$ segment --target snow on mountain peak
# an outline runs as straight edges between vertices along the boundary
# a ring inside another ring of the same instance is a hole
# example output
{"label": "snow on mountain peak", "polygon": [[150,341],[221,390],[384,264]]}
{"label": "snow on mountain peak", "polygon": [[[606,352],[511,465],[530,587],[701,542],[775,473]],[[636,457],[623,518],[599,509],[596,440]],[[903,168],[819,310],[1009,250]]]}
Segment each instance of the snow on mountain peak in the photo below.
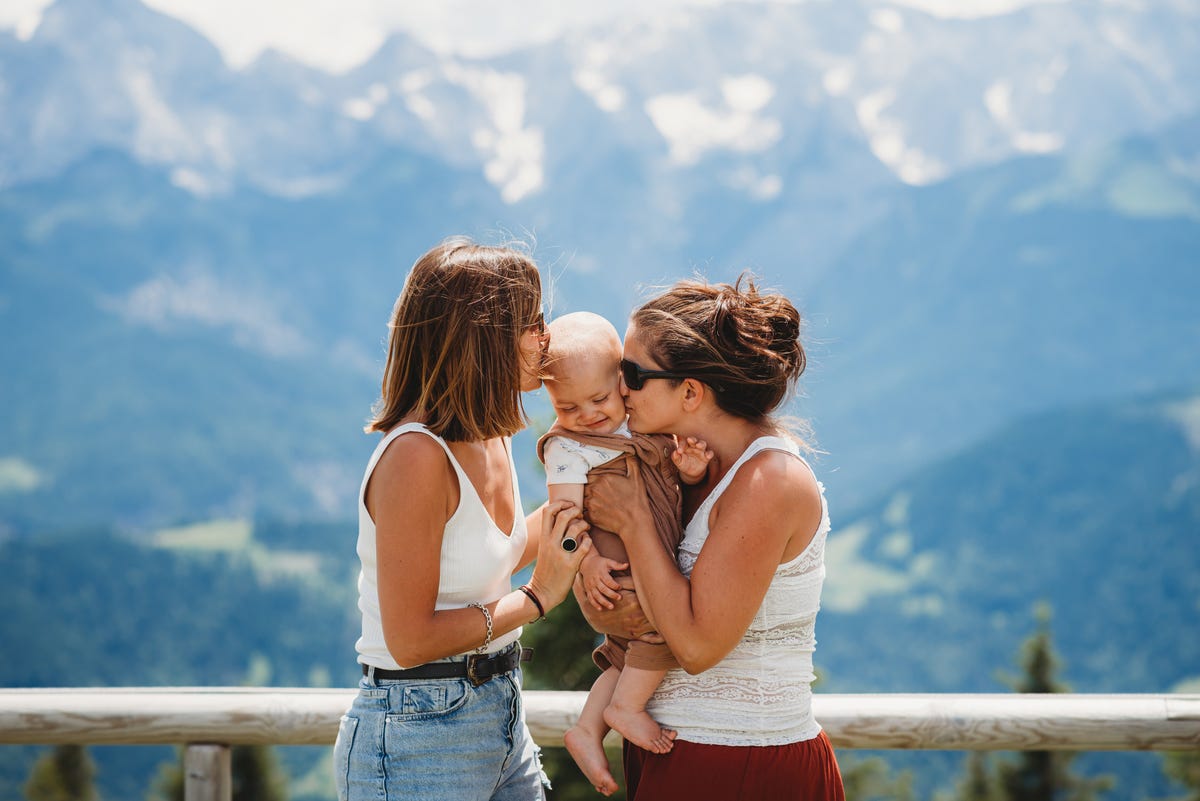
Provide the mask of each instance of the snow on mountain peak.
{"label": "snow on mountain peak", "polygon": [[379,82],[370,85],[363,96],[352,97],[343,102],[342,109],[344,114],[353,119],[364,122],[374,117],[376,112],[390,97],[390,92],[387,86]]}
{"label": "snow on mountain peak", "polygon": [[1037,154],[1053,152],[1061,149],[1063,142],[1062,135],[1051,132],[1035,132],[1022,129],[1014,115],[1011,105],[1013,88],[1011,82],[1004,80],[999,80],[990,85],[984,94],[984,103],[992,117],[1002,130],[1007,132],[1014,148],[1020,152]]}
{"label": "snow on mountain peak", "polygon": [[544,180],[543,160],[545,148],[542,129],[525,125],[527,81],[520,74],[451,61],[444,65],[443,74],[446,79],[468,90],[485,112],[484,123],[472,131],[471,142],[484,160],[484,174],[488,181],[499,188],[503,200],[507,203],[514,203],[542,187]]}
{"label": "snow on mountain peak", "polygon": [[405,34],[393,35],[368,61],[349,73],[332,75],[281,57],[262,58],[252,69],[230,70],[207,38],[136,0],[61,0],[48,8],[31,44],[0,38],[4,84],[23,91],[0,91],[0,117],[15,121],[0,157],[0,184],[51,174],[95,147],[115,147],[171,169],[178,185],[200,194],[234,182],[301,196],[334,185],[389,147],[413,150],[459,168],[478,169],[509,204],[531,196],[556,180],[546,154],[576,144],[582,102],[601,111],[583,137],[601,150],[616,143],[648,162],[657,159],[665,142],[669,165],[687,168],[719,153],[760,157],[754,171],[735,174],[725,182],[758,197],[773,197],[814,130],[851,145],[863,159],[876,159],[906,183],[921,184],[1017,153],[1042,153],[1150,128],[1197,107],[1196,15],[1184,5],[1150,10],[1091,0],[981,0],[969,15],[950,0],[860,0],[848,3],[682,5],[614,20],[598,14],[588,29],[504,57],[472,58],[438,53]]}
{"label": "snow on mountain peak", "polygon": [[889,34],[898,34],[902,32],[904,28],[904,22],[902,14],[894,8],[880,8],[872,11],[869,17],[871,24],[875,27]]}
{"label": "snow on mountain peak", "polygon": [[920,185],[930,183],[943,177],[949,172],[942,162],[905,141],[905,125],[897,116],[887,117],[884,112],[896,101],[896,91],[890,87],[869,94],[858,100],[855,107],[858,120],[872,151],[880,161],[890,167],[901,180],[912,185]]}
{"label": "snow on mountain peak", "polygon": [[592,39],[581,50],[581,59],[572,73],[572,78],[575,85],[594,101],[597,107],[606,112],[614,113],[625,107],[627,95],[624,89],[610,80],[607,75],[607,70],[615,55],[613,46],[607,42]]}
{"label": "snow on mountain peak", "polygon": [[727,76],[721,80],[721,91],[727,105],[735,111],[753,114],[761,110],[768,104],[775,93],[775,89],[771,82],[759,75],[749,74],[740,76]]}
{"label": "snow on mountain peak", "polygon": [[725,76],[721,81],[722,104],[707,105],[700,91],[655,95],[646,101],[645,110],[658,131],[668,143],[671,161],[682,166],[696,163],[706,152],[716,149],[725,149],[743,153],[759,152],[774,146],[783,137],[783,126],[778,119],[760,114],[774,94],[774,87],[762,75]]}
{"label": "snow on mountain peak", "polygon": [[192,161],[199,155],[197,147],[184,123],[179,118],[162,96],[150,71],[146,69],[131,67],[123,70],[123,78],[128,96],[132,99],[136,113],[135,152],[141,157],[149,161],[173,162]]}
{"label": "snow on mountain peak", "polygon": [[34,10],[26,13],[17,20],[13,28],[15,37],[21,41],[28,41],[32,39],[41,23],[42,19],[42,14],[41,10]]}
{"label": "snow on mountain peak", "polygon": [[207,271],[185,270],[183,276],[158,275],[135,287],[122,297],[104,297],[98,302],[102,308],[115,314],[130,324],[143,325],[158,330],[169,330],[176,327],[198,326],[226,331],[237,345],[277,358],[296,357],[308,352],[311,346],[299,329],[285,322],[282,315],[266,297],[256,296],[243,289],[223,285]]}
{"label": "snow on mountain peak", "polygon": [[1006,15],[1030,6],[1045,5],[1057,3],[1068,3],[1073,0],[973,0],[966,2],[959,0],[890,0],[896,4],[916,9],[936,17],[954,19],[974,19]]}

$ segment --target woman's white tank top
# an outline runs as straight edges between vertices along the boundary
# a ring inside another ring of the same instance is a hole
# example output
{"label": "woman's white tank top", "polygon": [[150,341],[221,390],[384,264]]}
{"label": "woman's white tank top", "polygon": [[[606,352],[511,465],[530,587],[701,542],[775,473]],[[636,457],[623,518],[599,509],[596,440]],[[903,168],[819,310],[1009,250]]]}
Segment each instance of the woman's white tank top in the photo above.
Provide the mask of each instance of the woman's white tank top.
{"label": "woman's white tank top", "polygon": [[[778,566],[760,607],[741,640],[723,660],[710,669],[693,676],[678,668],[668,672],[646,709],[660,725],[676,730],[681,741],[734,746],[760,746],[781,745],[811,739],[821,732],[811,710],[815,624],[825,572],[824,547],[830,524],[823,486],[818,482],[821,495],[821,520],[811,543],[795,558]],[[762,450],[782,450],[803,461],[794,442],[780,437],[762,437],[752,442],[697,510],[684,532],[677,559],[682,573],[689,578],[709,532],[709,518],[712,508],[743,464]]]}
{"label": "woman's white tank top", "polygon": [[[381,619],[377,580],[376,527],[366,508],[365,493],[372,472],[389,444],[398,436],[411,432],[418,432],[435,440],[444,450],[457,476],[460,496],[457,508],[445,525],[440,557],[440,580],[435,610],[463,608],[472,602],[490,603],[511,591],[511,576],[525,550],[528,536],[509,439],[505,440],[512,486],[515,513],[512,531],[506,534],[495,524],[470,481],[444,440],[420,424],[412,423],[393,428],[378,444],[367,465],[359,494],[359,528],[357,551],[361,564],[358,582],[359,606],[362,616],[362,633],[356,644],[359,662],[388,670],[405,668],[393,659],[385,644]],[[521,628],[493,639],[488,652],[496,652],[519,638]]]}

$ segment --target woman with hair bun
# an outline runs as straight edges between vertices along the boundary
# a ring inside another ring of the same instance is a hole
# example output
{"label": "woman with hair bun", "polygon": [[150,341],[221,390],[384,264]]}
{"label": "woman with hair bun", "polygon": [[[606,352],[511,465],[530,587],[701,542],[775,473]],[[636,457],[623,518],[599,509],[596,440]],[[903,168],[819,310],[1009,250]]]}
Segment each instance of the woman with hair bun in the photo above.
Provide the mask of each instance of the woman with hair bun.
{"label": "woman with hair bun", "polygon": [[[585,507],[593,524],[619,534],[637,571],[632,575],[637,600],[682,667],[668,672],[646,711],[677,735],[671,752],[657,755],[626,743],[624,762],[629,801],[845,799],[841,776],[830,742],[812,715],[814,628],[824,576],[824,543],[830,526],[823,488],[800,453],[799,443],[774,415],[805,368],[798,310],[781,294],[760,292],[752,277],[744,274],[734,285],[683,280],[634,311],[624,342],[623,387],[631,431],[703,438],[714,455],[704,482],[683,488],[685,531],[676,562],[659,545],[635,462],[626,477],[611,476],[588,485]],[[600,612],[580,603],[597,630],[629,635],[620,627],[634,602],[623,599],[617,610]]]}

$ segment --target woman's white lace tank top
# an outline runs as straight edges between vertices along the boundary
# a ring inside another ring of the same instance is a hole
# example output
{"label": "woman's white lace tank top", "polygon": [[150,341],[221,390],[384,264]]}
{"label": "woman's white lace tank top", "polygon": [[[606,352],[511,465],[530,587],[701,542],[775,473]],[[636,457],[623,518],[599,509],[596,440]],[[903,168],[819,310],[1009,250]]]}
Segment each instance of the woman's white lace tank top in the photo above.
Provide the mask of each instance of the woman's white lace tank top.
{"label": "woman's white lace tank top", "polygon": [[[511,591],[511,576],[525,549],[528,535],[509,441],[505,441],[511,477],[515,515],[512,531],[506,534],[495,524],[467,476],[444,441],[420,424],[404,424],[390,431],[377,446],[368,463],[359,494],[359,528],[357,551],[361,564],[358,582],[359,606],[362,616],[362,633],[356,644],[359,662],[387,669],[404,668],[395,661],[386,647],[381,620],[377,579],[376,546],[376,527],[366,508],[365,493],[370,476],[388,445],[402,433],[419,432],[437,441],[446,453],[458,479],[460,497],[457,508],[445,526],[440,556],[440,584],[435,606],[436,610],[462,608],[473,602],[489,603]],[[488,652],[496,652],[517,639],[522,631],[518,629],[493,639]]]}
{"label": "woman's white lace tank top", "polygon": [[[760,746],[781,745],[811,739],[821,732],[811,710],[815,624],[825,572],[824,547],[830,524],[823,486],[819,483],[822,511],[817,533],[803,552],[777,568],[762,603],[742,639],[722,661],[708,670],[693,676],[678,668],[669,671],[646,709],[662,726],[676,730],[681,741],[734,746]],[[751,443],[696,512],[686,529],[677,557],[681,571],[689,578],[709,532],[709,517],[712,508],[744,462],[763,450],[782,450],[803,461],[795,442],[779,437],[762,437]]]}

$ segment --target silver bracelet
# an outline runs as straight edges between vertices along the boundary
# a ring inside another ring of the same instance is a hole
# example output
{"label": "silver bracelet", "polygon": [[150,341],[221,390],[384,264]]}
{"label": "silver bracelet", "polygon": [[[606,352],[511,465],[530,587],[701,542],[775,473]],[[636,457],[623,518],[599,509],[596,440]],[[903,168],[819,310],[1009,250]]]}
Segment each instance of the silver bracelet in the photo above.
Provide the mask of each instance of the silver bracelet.
{"label": "silver bracelet", "polygon": [[482,645],[475,649],[475,653],[482,654],[486,652],[492,641],[493,637],[493,621],[491,613],[481,602],[471,602],[467,606],[477,608],[483,612],[486,622],[486,638]]}

